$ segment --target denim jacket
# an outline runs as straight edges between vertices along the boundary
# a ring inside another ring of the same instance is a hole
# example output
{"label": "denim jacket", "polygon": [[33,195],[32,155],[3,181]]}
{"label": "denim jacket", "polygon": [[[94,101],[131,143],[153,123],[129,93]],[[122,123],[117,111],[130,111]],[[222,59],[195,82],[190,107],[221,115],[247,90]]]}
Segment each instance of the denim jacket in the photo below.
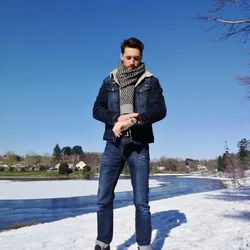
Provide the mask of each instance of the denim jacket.
{"label": "denim jacket", "polygon": [[[138,118],[141,124],[131,127],[131,136],[134,141],[142,143],[150,143],[154,142],[154,137],[152,128],[152,124],[162,119],[166,116],[166,107],[163,95],[162,94],[162,89],[157,78],[154,77],[150,72],[146,71],[140,78],[135,85],[134,104],[134,112],[139,113]],[[112,142],[118,142],[112,130],[115,123],[120,115],[120,104],[119,83],[116,77],[117,70],[114,70],[103,82],[93,107],[93,117],[101,122],[105,123],[105,130],[103,138],[104,140]]]}

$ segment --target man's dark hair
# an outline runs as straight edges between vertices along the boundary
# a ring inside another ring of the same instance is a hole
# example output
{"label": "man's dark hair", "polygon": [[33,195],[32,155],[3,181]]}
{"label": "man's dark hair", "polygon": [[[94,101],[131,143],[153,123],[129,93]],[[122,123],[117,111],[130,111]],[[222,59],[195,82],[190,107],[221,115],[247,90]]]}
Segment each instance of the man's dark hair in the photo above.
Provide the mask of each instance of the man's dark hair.
{"label": "man's dark hair", "polygon": [[141,41],[136,38],[132,37],[133,38],[129,38],[125,40],[121,43],[121,52],[123,55],[125,48],[125,47],[134,48],[136,48],[140,50],[142,56],[143,48],[144,50],[144,45]]}

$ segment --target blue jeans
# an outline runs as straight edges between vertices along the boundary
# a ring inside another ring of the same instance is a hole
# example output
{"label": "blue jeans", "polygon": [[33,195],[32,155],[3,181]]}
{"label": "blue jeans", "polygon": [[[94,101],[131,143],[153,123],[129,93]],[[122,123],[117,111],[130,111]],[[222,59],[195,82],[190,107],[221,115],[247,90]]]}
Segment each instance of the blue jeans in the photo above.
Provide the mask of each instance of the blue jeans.
{"label": "blue jeans", "polygon": [[151,240],[151,218],[148,195],[149,195],[149,148],[148,144],[135,144],[132,142],[126,146],[126,138],[123,137],[119,143],[113,143],[107,142],[102,158],[101,162],[97,203],[98,207],[97,213],[98,229],[98,233],[97,240],[102,242],[108,244],[112,241],[113,233],[113,210],[114,190],[123,167],[126,160],[129,166],[134,197],[134,203],[136,210],[135,218],[136,218],[135,224],[136,232],[136,239],[139,246],[146,246],[150,244]]}

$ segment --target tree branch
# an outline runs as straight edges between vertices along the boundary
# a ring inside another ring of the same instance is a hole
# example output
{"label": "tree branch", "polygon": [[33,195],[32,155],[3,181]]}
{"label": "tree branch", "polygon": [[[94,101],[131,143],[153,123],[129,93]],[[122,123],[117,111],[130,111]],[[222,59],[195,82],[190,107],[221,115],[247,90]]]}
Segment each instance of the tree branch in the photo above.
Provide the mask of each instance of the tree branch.
{"label": "tree branch", "polygon": [[250,98],[250,76],[237,76],[237,80],[239,81],[240,85],[244,86],[248,89],[246,89],[247,93],[246,96],[249,100]]}
{"label": "tree branch", "polygon": [[250,20],[226,20],[218,18],[212,17],[207,17],[203,18],[208,20],[208,21],[212,20],[213,21],[219,22],[225,24],[229,24],[233,25],[250,23]]}

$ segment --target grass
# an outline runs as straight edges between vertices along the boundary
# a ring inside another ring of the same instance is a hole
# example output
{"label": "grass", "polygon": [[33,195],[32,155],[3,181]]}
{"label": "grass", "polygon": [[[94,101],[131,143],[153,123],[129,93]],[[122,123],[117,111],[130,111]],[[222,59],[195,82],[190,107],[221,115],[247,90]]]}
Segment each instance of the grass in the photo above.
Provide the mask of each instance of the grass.
{"label": "grass", "polygon": [[33,221],[25,222],[17,222],[9,228],[8,227],[8,231],[10,229],[18,229],[24,227],[35,225],[39,224],[41,222],[39,222],[35,220],[31,220]]}
{"label": "grass", "polygon": [[78,178],[85,178],[87,177],[82,174],[82,171],[76,171],[71,173],[67,175],[62,175],[57,172],[38,171],[25,171],[15,172],[1,171],[0,174],[0,179],[13,178],[20,178],[25,179],[32,178],[37,179],[42,178],[48,179],[53,178],[58,179],[73,178],[71,179]]}

